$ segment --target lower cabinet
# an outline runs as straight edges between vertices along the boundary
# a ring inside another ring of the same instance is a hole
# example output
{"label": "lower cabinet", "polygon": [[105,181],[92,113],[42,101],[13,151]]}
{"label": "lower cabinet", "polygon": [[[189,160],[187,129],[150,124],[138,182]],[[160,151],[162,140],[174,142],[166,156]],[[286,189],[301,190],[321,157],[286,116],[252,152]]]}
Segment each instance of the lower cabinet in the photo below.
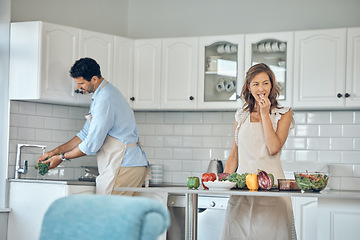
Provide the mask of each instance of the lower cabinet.
{"label": "lower cabinet", "polygon": [[293,208],[297,238],[299,240],[313,239],[317,239],[317,221],[318,217],[317,213],[318,205],[318,199],[313,197],[292,197]]}
{"label": "lower cabinet", "polygon": [[323,198],[319,198],[318,203],[318,212],[317,230],[318,228],[317,237],[318,240],[325,240],[329,239],[336,240],[340,240],[344,239],[351,240],[359,239],[360,233],[360,203],[359,199],[341,199]]}
{"label": "lower cabinet", "polygon": [[69,195],[78,194],[86,194],[95,193],[95,187],[92,186],[57,184],[41,183],[17,182],[11,182],[10,187],[9,206],[11,209],[8,222],[8,240],[18,240],[22,239],[33,240],[38,240],[40,235],[41,228],[43,217],[48,208],[55,200]]}

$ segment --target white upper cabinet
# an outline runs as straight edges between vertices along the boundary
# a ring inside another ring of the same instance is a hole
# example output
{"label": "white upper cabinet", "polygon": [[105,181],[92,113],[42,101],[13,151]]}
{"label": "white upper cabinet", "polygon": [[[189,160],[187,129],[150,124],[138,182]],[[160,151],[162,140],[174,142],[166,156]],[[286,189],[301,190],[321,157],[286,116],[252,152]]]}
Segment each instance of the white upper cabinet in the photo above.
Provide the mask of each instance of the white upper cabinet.
{"label": "white upper cabinet", "polygon": [[161,100],[160,105],[161,109],[196,109],[197,80],[198,58],[198,38],[171,38],[169,39],[163,39],[162,44],[161,85]]}
{"label": "white upper cabinet", "polygon": [[197,96],[198,109],[224,110],[229,109],[234,110],[242,106],[242,102],[239,98],[243,82],[244,70],[244,35],[224,35],[220,36],[199,37],[199,49],[198,84],[198,98]]}
{"label": "white upper cabinet", "polygon": [[346,60],[346,29],[331,29],[327,30],[323,30],[301,31],[295,32],[294,73],[294,100],[293,104],[294,108],[303,109],[342,109],[345,105],[345,82]]}
{"label": "white upper cabinet", "polygon": [[280,94],[278,98],[279,104],[283,106],[292,106],[292,95],[293,73],[293,56],[294,34],[293,32],[278,32],[274,33],[248,34],[245,38],[245,75],[250,67],[258,63],[266,63],[273,71],[278,85],[280,89]]}
{"label": "white upper cabinet", "polygon": [[69,70],[74,62],[79,57],[79,31],[74,28],[39,22],[21,22],[21,23],[11,23],[10,63],[10,68],[9,97],[13,100],[26,100],[75,105],[79,104],[78,97],[74,95],[75,83],[69,75]]}
{"label": "white upper cabinet", "polygon": [[119,89],[122,94],[127,101],[132,106],[133,101],[131,101],[133,94],[133,69],[134,41],[135,40],[121,37],[115,37],[114,56],[114,64],[112,84]]}
{"label": "white upper cabinet", "polygon": [[[94,59],[100,66],[101,71],[101,75],[107,80],[113,84],[113,75],[114,53],[114,36],[112,35],[84,30],[80,30],[80,58],[87,57]],[[87,94],[79,94],[79,102],[87,102],[91,101],[91,95]]]}
{"label": "white upper cabinet", "polygon": [[80,57],[86,57],[93,58],[99,64],[101,69],[101,73],[104,78],[110,82],[112,82],[114,49],[114,36],[102,33],[95,32],[84,30],[80,30]]}
{"label": "white upper cabinet", "polygon": [[348,107],[355,107],[360,108],[360,28],[349,28],[347,38],[347,62],[346,85],[346,89],[345,93],[346,105]]}
{"label": "white upper cabinet", "polygon": [[151,110],[159,109],[160,105],[160,94],[161,64],[161,39],[145,39],[143,40],[135,40],[134,55],[134,67],[133,98],[133,108],[138,110],[145,109],[153,109]]}

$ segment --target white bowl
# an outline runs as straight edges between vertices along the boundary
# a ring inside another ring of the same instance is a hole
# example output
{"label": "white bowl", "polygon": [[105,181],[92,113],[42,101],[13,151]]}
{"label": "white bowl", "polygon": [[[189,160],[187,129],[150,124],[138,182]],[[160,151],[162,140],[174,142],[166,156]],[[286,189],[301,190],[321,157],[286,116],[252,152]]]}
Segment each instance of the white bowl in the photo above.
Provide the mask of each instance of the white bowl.
{"label": "white bowl", "polygon": [[229,190],[235,186],[236,182],[222,181],[216,181],[212,182],[210,181],[208,182],[203,182],[205,186],[209,188],[209,190]]}

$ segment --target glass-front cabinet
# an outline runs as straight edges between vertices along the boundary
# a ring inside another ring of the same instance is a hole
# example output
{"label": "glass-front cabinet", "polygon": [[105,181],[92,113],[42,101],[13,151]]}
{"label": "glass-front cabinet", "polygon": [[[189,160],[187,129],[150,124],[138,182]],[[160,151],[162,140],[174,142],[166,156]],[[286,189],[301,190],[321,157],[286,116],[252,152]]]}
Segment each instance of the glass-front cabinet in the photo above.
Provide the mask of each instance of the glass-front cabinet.
{"label": "glass-front cabinet", "polygon": [[245,40],[245,74],[250,67],[258,63],[266,63],[272,70],[274,72],[277,83],[280,88],[280,95],[278,98],[280,105],[285,106],[292,106],[291,96],[291,92],[293,79],[291,74],[293,73],[293,44],[294,32],[279,32],[277,33],[272,33],[252,34],[246,35]]}
{"label": "glass-front cabinet", "polygon": [[241,91],[243,80],[244,72],[243,68],[244,64],[244,35],[231,35],[227,36],[199,37],[199,72],[198,109],[215,109],[219,110],[230,109],[235,109],[242,106],[241,100],[239,98]]}

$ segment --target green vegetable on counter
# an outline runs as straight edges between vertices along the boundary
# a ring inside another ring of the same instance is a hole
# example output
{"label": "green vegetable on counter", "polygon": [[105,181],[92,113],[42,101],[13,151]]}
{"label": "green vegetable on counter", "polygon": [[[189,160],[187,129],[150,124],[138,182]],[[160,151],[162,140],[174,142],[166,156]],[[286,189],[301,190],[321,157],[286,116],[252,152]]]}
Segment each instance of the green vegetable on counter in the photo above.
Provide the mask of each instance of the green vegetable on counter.
{"label": "green vegetable on counter", "polygon": [[246,185],[246,177],[248,174],[249,173],[239,174],[235,172],[235,173],[232,174],[227,177],[228,181],[232,182],[236,182],[236,183],[235,187],[238,188],[244,188]]}
{"label": "green vegetable on counter", "polygon": [[49,167],[50,163],[46,163],[40,162],[35,165],[35,169],[37,169],[40,175],[41,174],[43,176],[49,171]]}
{"label": "green vegetable on counter", "polygon": [[198,189],[200,185],[200,182],[199,177],[188,177],[187,180],[187,187],[190,189]]}

